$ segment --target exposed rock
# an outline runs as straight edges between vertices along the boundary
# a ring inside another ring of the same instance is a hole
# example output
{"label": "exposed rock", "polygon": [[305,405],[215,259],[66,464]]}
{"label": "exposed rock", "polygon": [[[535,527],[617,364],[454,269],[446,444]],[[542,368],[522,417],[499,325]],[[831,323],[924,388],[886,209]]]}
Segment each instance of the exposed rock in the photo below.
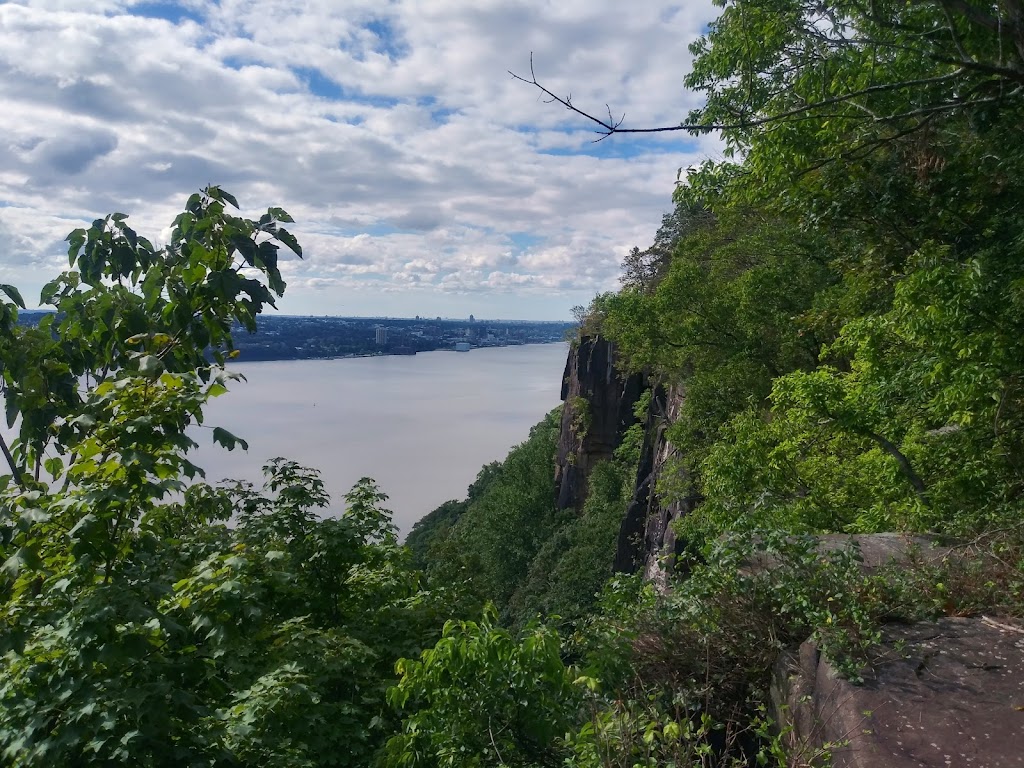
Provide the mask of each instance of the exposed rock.
{"label": "exposed rock", "polygon": [[[950,547],[940,545],[936,537],[922,534],[876,533],[872,534],[830,534],[817,536],[816,550],[822,554],[838,551],[852,547],[857,549],[862,571],[868,574],[887,566],[907,566],[913,563],[938,563],[956,552]],[[778,556],[769,552],[760,552],[747,560],[742,569],[746,573],[753,574],[774,568],[779,562]]]}
{"label": "exposed rock", "polygon": [[[1024,766],[1024,630],[1007,622],[987,619],[945,618],[937,622],[887,627],[880,657],[865,674],[863,685],[855,685],[841,678],[833,666],[809,640],[799,650],[778,660],[772,694],[776,721],[782,725],[791,749],[800,756],[798,764],[830,765],[836,768],[942,768],[953,767],[1004,768]],[[831,763],[823,758],[830,751]]]}
{"label": "exposed rock", "polygon": [[[700,498],[693,492],[678,500],[666,503],[657,493],[657,485],[667,466],[674,466],[673,461],[678,455],[677,449],[664,437],[667,427],[677,419],[685,397],[683,386],[674,386],[667,389],[657,387],[653,392],[645,426],[645,435],[633,499],[628,508],[621,527],[614,567],[619,572],[643,571],[645,577],[663,591],[667,586],[668,571],[666,560],[678,552],[675,532],[671,525],[673,521],[692,512]],[[677,477],[676,482],[686,487],[689,480],[685,477]]]}
{"label": "exposed rock", "polygon": [[632,411],[647,385],[646,377],[637,373],[623,377],[616,368],[614,344],[601,337],[584,337],[569,353],[563,378],[562,397],[564,403],[556,462],[555,476],[558,509],[581,508],[586,498],[588,479],[593,468],[602,461],[609,459],[621,443],[627,429],[638,421]]}

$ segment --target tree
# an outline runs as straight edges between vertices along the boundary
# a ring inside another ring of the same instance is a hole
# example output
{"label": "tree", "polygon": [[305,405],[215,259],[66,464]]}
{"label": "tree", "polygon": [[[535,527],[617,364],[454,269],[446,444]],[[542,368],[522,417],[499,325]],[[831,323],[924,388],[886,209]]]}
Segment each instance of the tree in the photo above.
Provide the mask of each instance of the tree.
{"label": "tree", "polygon": [[[762,524],[800,529],[935,529],[966,533],[1005,522],[1019,503],[1024,450],[1020,292],[1024,278],[1018,253],[1024,225],[1019,209],[1024,167],[1018,132],[1024,113],[1024,18],[1019,0],[1004,0],[985,6],[958,0],[819,4],[797,0],[727,0],[706,34],[691,46],[695,59],[685,84],[705,95],[707,104],[679,125],[656,129],[627,129],[620,120],[596,118],[545,88],[532,73],[524,80],[598,125],[601,136],[645,130],[721,131],[728,159],[691,168],[676,190],[677,205],[709,214],[710,225],[675,239],[666,261],[662,247],[630,254],[625,289],[605,304],[602,332],[616,342],[624,358],[679,385],[686,395],[666,435],[683,455],[679,469],[695,479],[708,539],[733,526]],[[665,471],[660,490],[672,497],[673,473]]]}
{"label": "tree", "polygon": [[986,6],[966,0],[921,0],[911,3],[846,1],[827,5],[806,0],[721,0],[722,14],[709,25],[709,32],[690,47],[696,59],[685,86],[707,93],[708,104],[677,125],[635,128],[623,126],[625,117],[615,118],[609,106],[605,118],[577,107],[570,97],[560,97],[537,80],[531,55],[529,77],[510,75],[539,89],[550,99],[596,125],[600,140],[617,133],[696,132],[721,131],[732,147],[746,146],[753,135],[801,133],[810,138],[824,121],[834,130],[863,132],[864,139],[843,151],[848,155],[863,153],[888,140],[925,128],[938,116],[958,113],[984,117],[1010,104],[1019,108],[1024,93],[1024,7],[1019,0],[1003,0]]}
{"label": "tree", "polygon": [[[0,370],[8,427],[20,421],[18,437],[12,446],[1,445],[14,483],[27,487],[38,480],[44,463],[56,482],[63,476],[63,457],[88,438],[99,422],[97,417],[110,393],[125,382],[143,380],[160,390],[163,372],[176,376],[174,386],[190,388],[196,400],[176,416],[201,420],[201,399],[222,393],[224,377],[213,369],[232,353],[232,323],[255,331],[255,317],[286,289],[277,261],[280,244],[302,257],[297,240],[281,225],[293,221],[283,209],[272,208],[256,221],[229,214],[237,201],[215,185],[189,197],[185,211],[175,219],[168,245],[159,249],[127,225],[127,215],[115,213],[69,234],[69,264],[78,270],[65,272],[44,287],[39,304],[56,310],[31,329],[15,325],[17,306],[25,307],[20,295],[8,285],[3,290],[14,303],[0,302]],[[214,430],[214,439],[233,448],[233,438],[223,430]],[[180,466],[193,474],[191,464],[183,461]],[[179,448],[189,443],[182,434]],[[110,460],[110,450],[100,449]]]}
{"label": "tree", "polygon": [[447,621],[442,637],[434,647],[423,652],[419,660],[403,659],[398,666],[401,679],[388,693],[389,701],[405,715],[401,731],[388,741],[383,765],[395,768],[525,765],[532,766],[563,764],[557,742],[572,721],[577,699],[570,672],[560,658],[560,641],[557,632],[539,625],[529,625],[519,638],[498,626],[496,610],[488,605],[480,622]]}
{"label": "tree", "polygon": [[[227,213],[235,199],[215,186],[189,199],[166,248],[156,249],[115,214],[69,236],[72,270],[46,286],[41,300],[58,310],[34,329],[15,326],[20,295],[8,285],[0,312],[0,352],[9,419],[21,419],[0,494],[0,753],[4,764],[20,768],[131,764],[154,766],[358,766],[367,765],[394,723],[383,700],[398,657],[416,654],[437,637],[438,609],[421,587],[382,504],[386,497],[366,478],[348,496],[344,515],[322,520],[316,511],[329,503],[317,473],[279,458],[268,463],[263,490],[241,485],[215,488],[193,480],[202,471],[188,460],[189,426],[201,425],[206,401],[225,393],[231,377],[220,365],[232,353],[232,323],[246,326],[285,289],[277,263],[278,242],[299,254],[299,246],[281,224],[291,219],[276,207],[254,222]],[[245,441],[215,427],[212,439],[231,449]],[[50,483],[39,478],[40,465],[53,477]]]}

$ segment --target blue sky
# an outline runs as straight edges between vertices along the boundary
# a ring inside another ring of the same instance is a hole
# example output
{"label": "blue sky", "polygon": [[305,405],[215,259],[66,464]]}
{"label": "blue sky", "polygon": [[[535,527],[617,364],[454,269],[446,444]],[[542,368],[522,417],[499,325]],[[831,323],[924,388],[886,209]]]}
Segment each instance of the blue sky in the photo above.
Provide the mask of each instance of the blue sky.
{"label": "blue sky", "polygon": [[137,229],[158,241],[190,192],[213,182],[235,194],[247,214],[277,204],[292,213],[307,258],[284,264],[289,287],[280,310],[294,314],[493,316],[544,319],[567,319],[570,307],[617,285],[619,263],[629,248],[648,245],[670,201],[676,172],[720,151],[715,141],[672,134],[641,138],[619,136],[595,143],[590,126],[506,74],[509,69],[527,75],[531,51],[539,79],[558,93],[571,94],[576,105],[601,113],[606,103],[634,127],[676,123],[700,102],[681,87],[689,62],[687,46],[715,14],[711,3],[635,2],[627,12],[614,0],[195,0],[135,3],[118,0],[37,0],[0,4],[0,282],[18,284],[27,298],[67,264],[62,239],[70,230],[108,212],[126,211]]}

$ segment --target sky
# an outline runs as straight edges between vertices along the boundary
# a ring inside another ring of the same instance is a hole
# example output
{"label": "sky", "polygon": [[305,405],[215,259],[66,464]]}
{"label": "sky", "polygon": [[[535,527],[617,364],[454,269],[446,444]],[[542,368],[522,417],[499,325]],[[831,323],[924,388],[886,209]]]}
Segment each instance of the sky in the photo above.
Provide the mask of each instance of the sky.
{"label": "sky", "polygon": [[617,286],[622,257],[632,248],[650,245],[662,215],[669,211],[678,172],[720,152],[717,140],[676,133],[598,139],[588,124],[507,73],[529,74],[531,52],[539,81],[583,109],[625,117],[624,128],[677,124],[701,101],[681,83],[690,66],[689,45],[716,15],[711,1],[607,0],[186,0],[180,3],[107,0],[35,0],[0,3],[0,283],[16,284],[32,307],[43,284],[67,267],[65,235],[107,213],[125,212],[136,230],[159,243],[190,193],[214,183],[235,195],[247,216],[277,204],[290,212],[305,257],[281,264],[289,288],[278,307],[286,314],[568,319],[570,308]]}

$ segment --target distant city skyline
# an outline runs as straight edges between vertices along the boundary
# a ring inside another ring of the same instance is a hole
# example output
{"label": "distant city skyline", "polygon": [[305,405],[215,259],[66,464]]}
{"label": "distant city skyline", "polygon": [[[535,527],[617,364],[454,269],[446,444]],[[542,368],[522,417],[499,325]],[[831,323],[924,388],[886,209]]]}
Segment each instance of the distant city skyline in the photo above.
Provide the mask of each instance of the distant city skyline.
{"label": "distant city skyline", "polygon": [[16,284],[33,305],[43,284],[67,266],[65,234],[99,216],[120,210],[140,233],[159,243],[190,192],[215,182],[236,196],[248,216],[276,204],[291,212],[306,258],[281,262],[289,288],[279,307],[290,314],[467,316],[471,313],[528,319],[566,319],[571,307],[617,286],[619,265],[630,248],[650,245],[662,215],[669,210],[677,173],[721,151],[715,139],[673,134],[617,136],[595,143],[589,125],[507,74],[528,72],[531,53],[539,78],[584,108],[625,114],[628,126],[678,123],[700,100],[680,85],[692,59],[686,47],[718,13],[710,0],[682,4],[659,0],[632,5],[627,13],[613,0],[578,3],[379,0],[61,0],[22,0],[0,4],[0,245],[0,282]]}

